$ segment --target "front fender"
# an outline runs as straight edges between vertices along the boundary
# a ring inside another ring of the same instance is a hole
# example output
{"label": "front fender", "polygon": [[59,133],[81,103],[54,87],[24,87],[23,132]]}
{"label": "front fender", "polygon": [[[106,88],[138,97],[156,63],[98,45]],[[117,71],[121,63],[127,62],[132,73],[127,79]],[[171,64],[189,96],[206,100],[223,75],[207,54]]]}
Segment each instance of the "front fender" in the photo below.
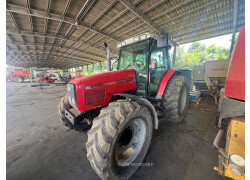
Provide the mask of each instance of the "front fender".
{"label": "front fender", "polygon": [[158,129],[158,122],[159,122],[158,120],[157,113],[154,106],[153,106],[151,102],[146,99],[145,99],[141,97],[129,94],[121,93],[120,94],[116,94],[113,96],[120,96],[128,98],[133,101],[137,102],[139,104],[146,106],[151,112],[153,116],[153,124],[155,129]]}

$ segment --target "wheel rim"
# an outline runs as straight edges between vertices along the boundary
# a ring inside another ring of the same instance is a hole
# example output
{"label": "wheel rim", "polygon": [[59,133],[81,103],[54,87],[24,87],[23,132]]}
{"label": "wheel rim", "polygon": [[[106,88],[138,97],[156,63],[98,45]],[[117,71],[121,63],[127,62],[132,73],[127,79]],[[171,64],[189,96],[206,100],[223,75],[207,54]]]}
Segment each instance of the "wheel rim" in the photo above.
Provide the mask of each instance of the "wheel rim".
{"label": "wheel rim", "polygon": [[134,120],[124,129],[124,130],[120,137],[116,146],[115,156],[118,164],[118,166],[127,166],[131,164],[136,158],[139,154],[140,153],[145,141],[146,137],[146,126],[145,122],[142,119],[138,118]]}
{"label": "wheel rim", "polygon": [[181,115],[184,111],[187,101],[187,90],[185,86],[184,85],[181,91],[179,103],[179,112]]}

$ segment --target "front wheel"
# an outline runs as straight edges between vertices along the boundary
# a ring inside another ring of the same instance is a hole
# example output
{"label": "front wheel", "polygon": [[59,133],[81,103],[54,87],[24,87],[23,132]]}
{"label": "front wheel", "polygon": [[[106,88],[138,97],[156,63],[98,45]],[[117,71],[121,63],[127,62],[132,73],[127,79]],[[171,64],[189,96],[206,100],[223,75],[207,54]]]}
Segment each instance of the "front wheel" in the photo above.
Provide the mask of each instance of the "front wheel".
{"label": "front wheel", "polygon": [[72,108],[72,107],[69,102],[67,93],[61,100],[58,106],[58,108],[57,113],[59,118],[63,124],[64,125],[71,129],[76,129],[76,127],[66,118],[65,114],[65,110]]}
{"label": "front wheel", "polygon": [[147,153],[151,140],[153,128],[152,121],[153,121],[151,113],[146,107],[130,101],[119,101],[110,103],[108,107],[102,109],[100,115],[94,119],[92,128],[88,133],[88,140],[86,144],[87,152],[87,157],[90,162],[92,167],[101,179],[128,179],[136,170],[142,162]]}
{"label": "front wheel", "polygon": [[91,126],[91,121],[87,120],[87,123],[79,123],[78,125],[74,125],[69,121],[65,115],[65,110],[67,110],[71,108],[72,108],[72,107],[69,102],[67,93],[61,100],[58,106],[57,114],[58,114],[59,119],[63,124],[65,126],[69,128],[70,129],[83,131],[87,129]]}

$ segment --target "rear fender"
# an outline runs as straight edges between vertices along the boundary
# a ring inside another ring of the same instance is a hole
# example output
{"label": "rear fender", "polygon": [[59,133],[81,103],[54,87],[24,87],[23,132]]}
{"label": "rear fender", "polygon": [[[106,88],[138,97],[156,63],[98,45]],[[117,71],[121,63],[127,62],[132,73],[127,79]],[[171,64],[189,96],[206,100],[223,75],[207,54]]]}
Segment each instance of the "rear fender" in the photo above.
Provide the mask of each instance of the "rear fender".
{"label": "rear fender", "polygon": [[157,113],[154,106],[151,103],[151,102],[146,99],[145,99],[141,97],[129,94],[121,93],[120,94],[116,94],[113,96],[120,96],[128,98],[133,101],[137,102],[137,103],[145,106],[151,111],[153,118],[153,124],[155,129],[158,129],[158,120]]}
{"label": "rear fender", "polygon": [[186,76],[188,80],[189,84],[189,89],[191,86],[192,82],[191,71],[186,69],[169,69],[163,77],[161,81],[160,82],[159,88],[158,88],[156,97],[154,98],[158,99],[162,99],[162,97],[167,86],[169,81],[173,76],[178,75]]}
{"label": "rear fender", "polygon": [[169,69],[163,77],[160,83],[159,87],[157,91],[156,99],[162,99],[162,97],[169,81],[174,74],[179,72],[179,73],[181,72],[175,69]]}

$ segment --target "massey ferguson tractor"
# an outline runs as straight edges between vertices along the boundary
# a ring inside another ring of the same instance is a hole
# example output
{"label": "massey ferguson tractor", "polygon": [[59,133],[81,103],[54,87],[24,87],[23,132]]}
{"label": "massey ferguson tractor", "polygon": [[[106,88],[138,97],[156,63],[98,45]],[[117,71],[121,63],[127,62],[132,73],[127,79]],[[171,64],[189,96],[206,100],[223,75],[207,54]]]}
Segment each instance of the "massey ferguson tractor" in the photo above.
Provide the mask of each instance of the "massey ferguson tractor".
{"label": "massey ferguson tractor", "polygon": [[219,166],[214,168],[220,175],[228,177],[232,179],[241,180],[245,180],[245,28],[242,28],[240,31],[237,42],[232,54],[229,64],[229,68],[225,86],[224,97],[219,103],[219,112],[220,112],[217,124],[218,124],[219,130],[217,135],[214,141],[213,146],[219,153]]}
{"label": "massey ferguson tractor", "polygon": [[129,39],[119,43],[120,53],[117,65],[117,71],[113,71],[99,74],[85,76],[77,79],[71,80],[67,85],[67,93],[62,99],[58,107],[58,115],[63,124],[72,129],[79,130],[87,124],[91,127],[88,133],[88,140],[86,144],[87,153],[87,157],[92,167],[101,179],[128,179],[135,172],[142,162],[147,153],[152,137],[153,129],[158,129],[158,115],[165,116],[165,121],[180,122],[184,119],[188,107],[191,77],[191,73],[187,70],[179,70],[171,68],[169,53],[170,47],[167,34],[162,34],[156,37],[148,33],[141,36]]}

